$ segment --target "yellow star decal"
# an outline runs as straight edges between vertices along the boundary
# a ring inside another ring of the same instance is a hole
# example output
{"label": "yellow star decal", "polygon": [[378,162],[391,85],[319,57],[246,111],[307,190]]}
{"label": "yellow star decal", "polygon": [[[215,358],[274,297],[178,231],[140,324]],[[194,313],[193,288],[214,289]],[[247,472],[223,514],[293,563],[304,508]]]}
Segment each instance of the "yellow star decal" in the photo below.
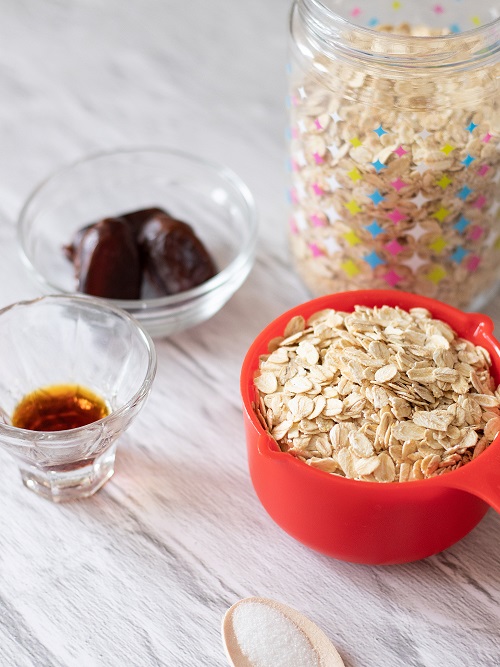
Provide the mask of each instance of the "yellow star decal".
{"label": "yellow star decal", "polygon": [[348,277],[353,277],[360,273],[360,268],[359,270],[358,266],[350,259],[345,262],[341,264],[341,267]]}
{"label": "yellow star decal", "polygon": [[447,175],[443,175],[442,178],[437,181],[436,184],[444,190],[448,187],[448,185],[452,184],[453,182]]}
{"label": "yellow star decal", "polygon": [[447,274],[445,270],[441,267],[435,267],[428,273],[426,277],[432,282],[437,285],[445,278]]}
{"label": "yellow star decal", "polygon": [[362,145],[362,143],[358,137],[354,137],[349,140],[351,144],[355,147],[358,147]]}
{"label": "yellow star decal", "polygon": [[440,254],[447,245],[447,243],[445,239],[441,236],[440,236],[432,243],[428,246],[438,254]]}
{"label": "yellow star decal", "polygon": [[351,230],[351,231],[344,234],[342,236],[348,243],[349,245],[354,246],[360,243],[361,239],[357,236],[355,232]]}
{"label": "yellow star decal", "polygon": [[443,222],[445,218],[449,215],[451,211],[442,206],[441,206],[438,211],[437,211],[432,216],[440,222]]}
{"label": "yellow star decal", "polygon": [[356,167],[347,173],[348,177],[354,182],[355,182],[362,179],[362,175]]}
{"label": "yellow star decal", "polygon": [[362,209],[357,202],[353,199],[347,203],[343,205],[349,210],[349,212],[353,215],[362,211]]}
{"label": "yellow star decal", "polygon": [[440,150],[447,155],[449,155],[454,149],[455,151],[455,147],[454,147],[447,143],[447,144],[444,145]]}

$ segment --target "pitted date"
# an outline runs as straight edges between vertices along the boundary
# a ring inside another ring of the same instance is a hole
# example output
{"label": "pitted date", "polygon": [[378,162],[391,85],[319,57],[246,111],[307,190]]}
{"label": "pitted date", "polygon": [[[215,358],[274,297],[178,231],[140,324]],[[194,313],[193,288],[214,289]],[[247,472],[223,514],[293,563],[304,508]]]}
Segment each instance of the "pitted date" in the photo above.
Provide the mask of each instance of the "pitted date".
{"label": "pitted date", "polygon": [[199,285],[215,275],[215,267],[211,258],[203,244],[188,224],[164,214],[157,214],[144,224],[138,238],[143,254],[145,270],[151,282],[162,294],[176,294]]}
{"label": "pitted date", "polygon": [[79,232],[70,247],[79,291],[90,295],[118,299],[140,299],[141,281],[141,268],[140,255],[131,230],[127,222],[121,218],[106,218],[95,224],[88,226]]}
{"label": "pitted date", "polygon": [[136,240],[137,240],[141,232],[143,226],[150,220],[159,215],[170,215],[164,210],[157,207],[150,207],[150,208],[134,211],[129,213],[121,214],[119,217],[123,218],[130,225]]}
{"label": "pitted date", "polygon": [[148,284],[161,296],[175,294],[192,288],[204,282],[216,274],[216,268],[206,248],[188,224],[174,218],[157,206],[108,218],[86,226],[77,231],[71,243],[63,247],[65,255],[73,263],[79,291],[96,296],[120,299],[139,299],[144,286]]}

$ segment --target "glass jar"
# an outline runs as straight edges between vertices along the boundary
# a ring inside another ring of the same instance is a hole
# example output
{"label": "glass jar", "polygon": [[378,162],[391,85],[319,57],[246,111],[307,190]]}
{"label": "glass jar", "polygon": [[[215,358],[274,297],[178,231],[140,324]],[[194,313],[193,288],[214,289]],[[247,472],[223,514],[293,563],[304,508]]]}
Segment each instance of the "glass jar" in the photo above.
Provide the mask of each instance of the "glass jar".
{"label": "glass jar", "polygon": [[315,296],[349,289],[394,288],[431,296],[462,308],[476,308],[491,296],[500,278],[500,16],[492,0],[422,0],[418,2],[379,0],[296,0],[291,13],[290,116],[291,171],[292,175],[290,234],[292,252],[299,274]]}

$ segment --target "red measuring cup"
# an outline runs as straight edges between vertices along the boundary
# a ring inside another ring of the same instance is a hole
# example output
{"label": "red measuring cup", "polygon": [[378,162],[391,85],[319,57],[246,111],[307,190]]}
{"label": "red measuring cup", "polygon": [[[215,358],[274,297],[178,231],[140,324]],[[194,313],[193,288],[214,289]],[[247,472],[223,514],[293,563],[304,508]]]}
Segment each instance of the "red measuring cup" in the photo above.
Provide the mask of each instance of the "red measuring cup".
{"label": "red measuring cup", "polygon": [[415,307],[427,308],[434,317],[448,323],[460,336],[489,351],[492,362],[491,372],[496,382],[500,382],[500,345],[493,335],[493,322],[485,315],[464,312],[432,299],[394,290],[367,290],[334,294],[315,299],[293,308],[270,323],[257,337],[249,349],[242,367],[241,382],[248,457],[251,479],[261,503],[276,523],[292,536],[313,549],[342,560],[372,564],[395,564],[421,559],[444,550],[462,538],[479,523],[490,506],[500,513],[500,436],[473,461],[455,471],[429,479],[389,484],[359,481],[336,476],[311,467],[289,454],[281,452],[273,438],[263,429],[253,409],[256,393],[253,381],[259,362],[259,355],[267,353],[267,344],[273,338],[282,334],[287,323],[293,316],[301,315],[306,319],[316,312],[326,308],[351,312],[355,305],[400,307],[406,310]]}

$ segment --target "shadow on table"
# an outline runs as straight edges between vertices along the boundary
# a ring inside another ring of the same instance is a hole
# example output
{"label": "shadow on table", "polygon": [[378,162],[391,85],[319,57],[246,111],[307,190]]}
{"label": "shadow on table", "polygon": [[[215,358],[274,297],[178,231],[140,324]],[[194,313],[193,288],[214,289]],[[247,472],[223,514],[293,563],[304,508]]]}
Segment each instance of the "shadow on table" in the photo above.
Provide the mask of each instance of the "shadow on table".
{"label": "shadow on table", "polygon": [[[444,552],[417,562],[390,566],[366,566],[326,560],[333,576],[338,577],[357,587],[366,604],[384,618],[383,645],[390,638],[389,653],[394,648],[393,660],[404,654],[408,657],[407,665],[438,665],[430,661],[440,637],[446,636],[446,644],[466,645],[468,664],[500,665],[500,650],[498,646],[498,611],[500,600],[500,562],[498,546],[500,542],[500,516],[490,510],[481,523],[462,540]],[[417,631],[421,634],[422,646],[426,645],[422,654],[416,641]],[[345,659],[346,667],[355,667],[356,663]],[[491,654],[491,650],[496,654],[496,661]],[[388,657],[387,664],[393,664]],[[489,645],[490,654],[486,654]]]}
{"label": "shadow on table", "polygon": [[[402,653],[408,656],[407,665],[437,665],[429,661],[441,634],[446,633],[448,645],[468,634],[467,645],[476,664],[493,664],[474,654],[475,637],[479,646],[495,646],[498,629],[498,605],[500,601],[500,560],[498,554],[500,539],[500,517],[492,512],[463,540],[444,552],[419,562],[388,567],[355,565],[327,558],[305,548],[286,536],[278,545],[269,543],[276,530],[272,521],[266,517],[253,493],[247,471],[232,461],[226,468],[201,466],[194,460],[183,461],[169,457],[166,451],[154,451],[136,444],[122,447],[118,460],[116,478],[90,500],[66,506],[67,511],[76,513],[82,521],[96,525],[113,536],[120,548],[142,553],[144,549],[154,548],[159,553],[161,564],[171,570],[183,585],[208,563],[223,563],[230,573],[232,560],[240,557],[246,539],[261,533],[263,552],[277,558],[282,549],[287,565],[287,573],[280,577],[281,584],[291,586],[286,595],[292,602],[301,586],[314,587],[317,609],[332,609],[332,596],[351,595],[355,606],[361,601],[371,611],[367,619],[371,624],[376,616],[384,619],[380,629],[380,649],[395,653],[385,664],[399,664]],[[347,667],[360,667],[353,644],[353,635],[358,636],[359,628],[349,629],[345,623],[339,627],[334,617],[323,617],[316,617],[322,628],[337,644]],[[213,602],[215,608],[229,604],[239,593],[226,586]],[[416,627],[428,643],[422,655],[414,634]],[[270,573],[267,587],[272,593],[276,573]],[[353,606],[351,622],[357,622],[360,608]],[[249,580],[245,585],[255,584],[250,560]],[[259,579],[262,590],[266,590],[266,576]],[[295,567],[301,568],[297,582],[293,573]],[[239,546],[232,544],[235,535],[239,535]]]}
{"label": "shadow on table", "polygon": [[255,521],[262,521],[263,515],[259,504],[253,493],[248,472],[233,461],[231,467],[222,468],[213,463],[210,468],[191,459],[183,461],[169,457],[165,451],[155,452],[153,457],[150,450],[134,443],[133,447],[122,446],[117,459],[115,475],[106,486],[92,498],[70,506],[77,512],[117,526],[124,517],[149,525],[154,532],[176,534],[182,525],[187,531],[218,529],[225,531],[240,530],[243,515],[246,523],[253,521],[248,515],[254,500],[256,512]]}

